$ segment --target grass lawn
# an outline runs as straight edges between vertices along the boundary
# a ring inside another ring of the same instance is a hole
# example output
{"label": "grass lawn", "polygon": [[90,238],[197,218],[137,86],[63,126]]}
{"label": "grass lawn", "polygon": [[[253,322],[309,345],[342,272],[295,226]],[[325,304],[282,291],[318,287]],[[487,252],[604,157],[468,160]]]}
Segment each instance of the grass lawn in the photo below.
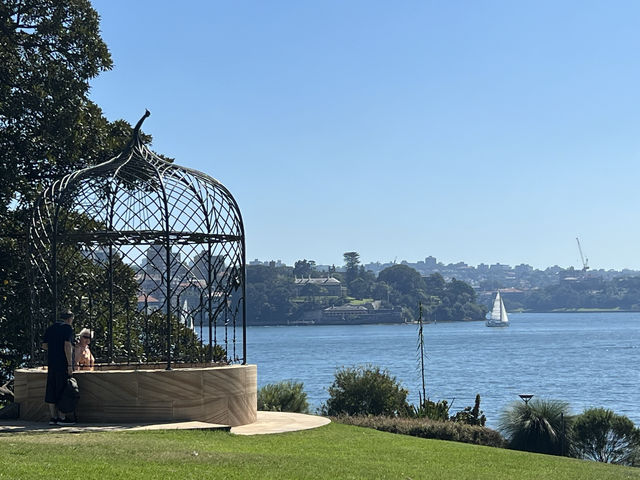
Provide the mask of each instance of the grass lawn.
{"label": "grass lawn", "polygon": [[245,479],[361,479],[365,478],[414,479],[532,479],[575,480],[640,479],[640,469],[449,442],[422,439],[334,423],[317,429],[291,433],[245,437],[217,431],[175,431],[86,433],[80,434],[60,433],[0,434],[0,479],[23,480],[67,479],[72,478],[109,480],[122,479]]}

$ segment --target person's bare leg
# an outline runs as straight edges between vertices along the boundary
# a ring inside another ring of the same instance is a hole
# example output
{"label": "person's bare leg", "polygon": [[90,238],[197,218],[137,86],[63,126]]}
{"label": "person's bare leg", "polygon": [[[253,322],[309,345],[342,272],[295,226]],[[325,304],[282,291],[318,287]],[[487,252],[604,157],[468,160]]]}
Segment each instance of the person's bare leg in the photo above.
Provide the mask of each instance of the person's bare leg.
{"label": "person's bare leg", "polygon": [[57,409],[55,404],[48,403],[49,410],[50,414],[50,425],[54,425],[55,423],[59,418],[59,413]]}

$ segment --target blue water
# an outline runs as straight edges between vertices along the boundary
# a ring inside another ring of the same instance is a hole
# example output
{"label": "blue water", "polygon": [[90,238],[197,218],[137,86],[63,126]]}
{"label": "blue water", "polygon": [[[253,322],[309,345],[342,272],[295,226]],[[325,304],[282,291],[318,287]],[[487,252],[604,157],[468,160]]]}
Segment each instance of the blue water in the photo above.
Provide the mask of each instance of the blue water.
{"label": "blue water", "polygon": [[[510,314],[511,326],[507,328],[487,328],[483,322],[429,324],[423,327],[427,352],[426,367],[426,395],[433,400],[446,399],[453,402],[452,413],[474,404],[475,394],[480,393],[488,425],[496,426],[500,412],[513,401],[520,401],[518,393],[533,393],[536,397],[568,401],[575,414],[591,406],[602,406],[627,416],[640,426],[640,314],[635,313],[593,314]],[[371,363],[388,369],[410,393],[410,401],[417,403],[421,383],[418,365],[416,325],[361,325],[357,326],[309,326],[249,327],[247,333],[247,361],[258,365],[258,386],[289,379],[303,382],[313,408],[319,407],[328,397],[327,389],[332,383],[336,368]]]}

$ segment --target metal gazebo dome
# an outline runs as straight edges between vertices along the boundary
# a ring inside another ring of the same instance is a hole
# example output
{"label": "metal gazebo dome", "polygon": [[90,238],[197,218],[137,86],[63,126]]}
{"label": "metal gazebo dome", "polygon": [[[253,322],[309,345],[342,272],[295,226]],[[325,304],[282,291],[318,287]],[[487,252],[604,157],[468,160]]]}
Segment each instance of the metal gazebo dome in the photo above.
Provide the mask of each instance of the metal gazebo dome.
{"label": "metal gazebo dome", "polygon": [[240,210],[231,193],[219,182],[206,174],[165,161],[149,150],[141,140],[140,127],[150,112],[146,112],[135,127],[132,139],[121,153],[107,162],[79,170],[56,181],[40,195],[34,206],[29,232],[32,297],[32,361],[41,335],[49,322],[63,310],[72,309],[75,314],[75,326],[88,328],[95,332],[92,349],[98,363],[165,364],[169,369],[178,364],[222,362],[227,363],[246,362],[245,237]]}

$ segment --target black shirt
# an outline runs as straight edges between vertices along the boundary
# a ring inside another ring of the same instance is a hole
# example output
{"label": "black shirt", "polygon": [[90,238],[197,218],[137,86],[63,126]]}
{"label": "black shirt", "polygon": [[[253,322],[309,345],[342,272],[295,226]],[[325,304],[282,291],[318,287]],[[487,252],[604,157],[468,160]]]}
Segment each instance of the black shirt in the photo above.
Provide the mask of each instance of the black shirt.
{"label": "black shirt", "polygon": [[65,341],[69,341],[72,345],[74,335],[72,327],[68,323],[56,322],[47,329],[44,335],[43,342],[48,344],[48,364],[49,370],[62,371],[66,371],[68,366],[64,346]]}

